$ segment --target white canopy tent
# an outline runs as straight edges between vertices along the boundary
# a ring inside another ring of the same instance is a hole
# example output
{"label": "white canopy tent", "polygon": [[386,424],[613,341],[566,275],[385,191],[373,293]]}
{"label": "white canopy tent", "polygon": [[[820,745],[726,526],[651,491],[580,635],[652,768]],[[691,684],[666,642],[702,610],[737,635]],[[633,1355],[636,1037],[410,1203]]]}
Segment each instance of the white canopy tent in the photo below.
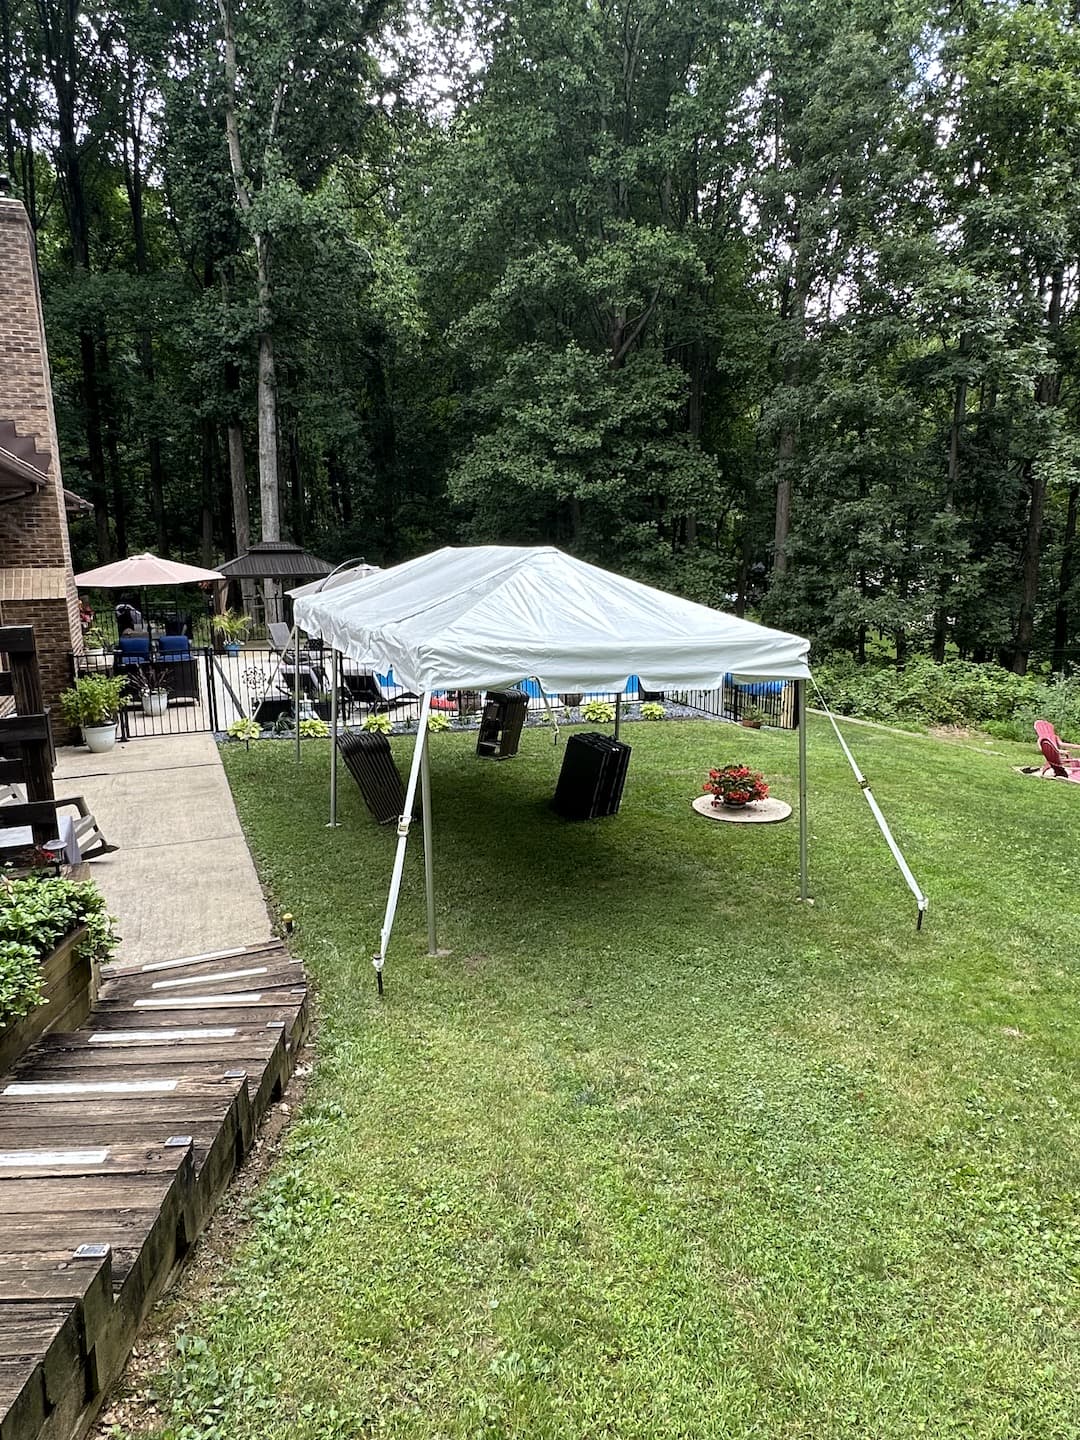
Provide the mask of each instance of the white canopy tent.
{"label": "white canopy tent", "polygon": [[429,703],[435,690],[496,689],[534,678],[545,694],[583,690],[624,692],[629,676],[637,675],[648,690],[720,688],[726,675],[795,680],[800,743],[799,810],[801,897],[807,897],[807,831],[805,741],[805,681],[809,678],[808,640],[716,611],[582,562],[552,547],[481,546],[444,549],[362,578],[336,580],[334,587],[294,594],[297,626],[360,663],[375,655],[393,668],[397,682],[422,694],[420,716],[379,951],[373,962],[380,978],[393,923],[418,780],[422,788],[429,945],[435,951],[430,784],[427,752]]}

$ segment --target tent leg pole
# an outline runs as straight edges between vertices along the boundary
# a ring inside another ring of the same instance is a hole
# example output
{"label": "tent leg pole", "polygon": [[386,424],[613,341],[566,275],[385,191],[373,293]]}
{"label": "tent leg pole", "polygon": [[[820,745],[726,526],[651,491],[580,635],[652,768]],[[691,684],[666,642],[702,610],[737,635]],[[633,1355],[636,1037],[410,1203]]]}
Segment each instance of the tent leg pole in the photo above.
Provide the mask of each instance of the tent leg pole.
{"label": "tent leg pole", "polygon": [[332,667],[330,736],[331,740],[330,761],[330,813],[328,828],[338,828],[337,810],[338,792],[337,742],[339,723],[339,670],[340,658],[337,650],[331,650],[331,663]]}
{"label": "tent leg pole", "polygon": [[428,940],[428,955],[435,956],[438,952],[435,906],[433,857],[432,807],[428,738],[427,728],[419,739],[423,747],[421,763],[422,824]]}
{"label": "tent leg pole", "polygon": [[430,712],[431,692],[427,691],[422,695],[417,742],[414,748],[406,790],[404,809],[398,825],[397,844],[378,951],[372,961],[376,974],[379,995],[383,993],[383,968],[393,926],[401,885],[407,842],[427,732],[427,722]]}
{"label": "tent leg pole", "polygon": [[800,900],[805,901],[809,899],[808,876],[808,826],[807,803],[807,751],[806,728],[806,681],[800,678],[796,683],[796,698],[799,756],[799,851],[800,873]]}
{"label": "tent leg pole", "polygon": [[289,647],[292,651],[294,670],[293,718],[295,737],[295,760],[299,765],[301,757],[299,724],[300,720],[300,694],[301,690],[300,675],[299,632],[298,626],[294,626],[290,638]]}

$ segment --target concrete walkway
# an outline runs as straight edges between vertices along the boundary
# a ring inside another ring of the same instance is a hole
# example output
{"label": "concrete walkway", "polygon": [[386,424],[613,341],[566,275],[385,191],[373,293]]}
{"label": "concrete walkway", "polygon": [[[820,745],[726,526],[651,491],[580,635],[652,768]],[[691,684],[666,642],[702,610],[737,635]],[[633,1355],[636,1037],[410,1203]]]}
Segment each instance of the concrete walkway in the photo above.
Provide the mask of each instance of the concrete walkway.
{"label": "concrete walkway", "polygon": [[55,781],[57,797],[84,795],[109,842],[118,846],[117,852],[91,862],[91,874],[118,920],[123,940],[118,959],[144,963],[254,944],[271,936],[269,917],[216,747],[208,733],[134,739],[105,755],[91,755],[84,747],[59,749]]}

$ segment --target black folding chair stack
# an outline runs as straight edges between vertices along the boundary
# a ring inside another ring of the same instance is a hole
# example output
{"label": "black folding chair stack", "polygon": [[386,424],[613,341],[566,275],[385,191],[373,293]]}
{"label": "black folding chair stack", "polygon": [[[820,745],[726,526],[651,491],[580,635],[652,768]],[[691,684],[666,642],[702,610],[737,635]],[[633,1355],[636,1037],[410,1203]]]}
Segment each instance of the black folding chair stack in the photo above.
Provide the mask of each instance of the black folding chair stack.
{"label": "black folding chair stack", "polygon": [[569,736],[552,805],[553,809],[564,818],[574,820],[601,818],[617,813],[621,803],[631,750],[630,746],[598,732],[582,732]]}
{"label": "black folding chair stack", "polygon": [[378,732],[347,731],[339,734],[337,743],[340,755],[359,788],[366,807],[380,825],[396,822],[403,813],[405,802],[405,786],[394,762],[388,737]]}
{"label": "black folding chair stack", "polygon": [[528,706],[528,697],[523,691],[512,690],[503,692],[492,691],[487,694],[481,719],[476,751],[477,757],[500,759],[509,758],[517,753]]}

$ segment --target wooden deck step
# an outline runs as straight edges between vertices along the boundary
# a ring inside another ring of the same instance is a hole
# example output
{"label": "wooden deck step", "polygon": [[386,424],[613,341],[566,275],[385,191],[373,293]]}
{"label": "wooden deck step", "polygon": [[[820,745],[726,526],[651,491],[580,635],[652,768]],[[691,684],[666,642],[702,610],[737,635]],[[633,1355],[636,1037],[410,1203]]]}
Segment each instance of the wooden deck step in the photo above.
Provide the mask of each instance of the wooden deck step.
{"label": "wooden deck step", "polygon": [[[308,998],[301,968],[278,942],[263,942],[223,954],[179,957],[175,962],[107,967],[99,1001],[79,1030],[49,1035],[0,1080],[0,1327],[0,1440],[75,1440],[87,1431],[110,1381],[119,1373],[144,1315],[204,1224],[253,1139],[257,1123],[288,1082],[308,1025]],[[94,1247],[75,1260],[79,1245]]]}

